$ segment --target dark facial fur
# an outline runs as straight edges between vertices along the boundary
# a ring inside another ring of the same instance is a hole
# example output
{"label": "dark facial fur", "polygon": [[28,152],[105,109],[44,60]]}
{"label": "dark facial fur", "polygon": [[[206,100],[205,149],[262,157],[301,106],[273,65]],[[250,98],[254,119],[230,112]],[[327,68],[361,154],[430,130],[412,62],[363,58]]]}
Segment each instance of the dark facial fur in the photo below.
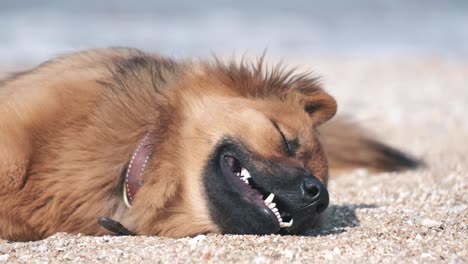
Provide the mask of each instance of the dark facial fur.
{"label": "dark facial fur", "polygon": [[[217,149],[212,155],[205,170],[204,185],[206,189],[210,207],[210,212],[214,220],[222,229],[224,233],[245,234],[270,234],[279,232],[293,234],[299,234],[306,231],[315,221],[319,214],[325,210],[329,203],[327,189],[320,181],[304,168],[267,160],[260,158],[247,149],[239,141],[226,139],[219,143]],[[265,200],[271,193],[275,194],[273,201],[283,221],[287,223],[293,220],[293,225],[286,228],[281,228],[278,220],[273,211],[265,204]],[[232,172],[229,161],[235,159],[237,170],[247,169],[251,176],[248,180],[248,184],[241,180],[239,176]]]}

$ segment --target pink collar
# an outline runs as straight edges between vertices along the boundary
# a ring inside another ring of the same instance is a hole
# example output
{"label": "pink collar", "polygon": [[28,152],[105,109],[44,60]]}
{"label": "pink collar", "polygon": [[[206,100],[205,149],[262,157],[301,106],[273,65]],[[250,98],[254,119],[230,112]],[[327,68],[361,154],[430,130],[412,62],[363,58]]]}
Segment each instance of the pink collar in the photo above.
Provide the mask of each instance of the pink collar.
{"label": "pink collar", "polygon": [[151,141],[151,136],[150,132],[147,132],[142,140],[141,140],[133,154],[129,163],[125,177],[125,180],[123,186],[123,199],[127,207],[130,208],[137,193],[142,185],[142,176],[144,173],[148,161],[152,154],[153,148]]}

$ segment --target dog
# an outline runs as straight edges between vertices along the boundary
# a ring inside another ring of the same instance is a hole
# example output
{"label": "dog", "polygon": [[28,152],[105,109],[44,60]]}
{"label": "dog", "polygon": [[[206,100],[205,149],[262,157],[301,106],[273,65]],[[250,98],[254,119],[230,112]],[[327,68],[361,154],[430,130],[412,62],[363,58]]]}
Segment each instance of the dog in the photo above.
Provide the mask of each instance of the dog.
{"label": "dog", "polygon": [[327,185],[329,170],[359,167],[391,171],[414,168],[422,164],[419,160],[370,137],[359,127],[343,119],[328,122],[337,112],[336,100],[322,89],[318,79],[307,73],[297,73],[282,66],[266,67],[263,58],[255,62],[240,61],[226,61],[216,58],[205,60],[175,60],[129,48],[111,48],[94,50],[61,56],[44,63],[31,70],[14,74],[0,80],[0,237],[7,240],[26,241],[42,239],[57,232],[81,233],[89,235],[119,234],[154,235],[173,237],[193,236],[201,233],[242,234],[303,234],[314,226],[329,203]]}

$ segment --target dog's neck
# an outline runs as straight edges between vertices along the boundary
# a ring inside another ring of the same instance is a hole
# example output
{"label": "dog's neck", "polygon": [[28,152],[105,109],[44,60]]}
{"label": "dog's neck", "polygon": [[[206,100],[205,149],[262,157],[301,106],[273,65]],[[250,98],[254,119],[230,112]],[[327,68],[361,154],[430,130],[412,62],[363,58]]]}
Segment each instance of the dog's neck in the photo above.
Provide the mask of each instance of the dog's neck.
{"label": "dog's neck", "polygon": [[151,141],[151,133],[147,132],[134,151],[128,164],[128,166],[123,184],[123,199],[126,206],[130,208],[137,193],[142,185],[142,177],[146,167],[149,159],[153,151]]}

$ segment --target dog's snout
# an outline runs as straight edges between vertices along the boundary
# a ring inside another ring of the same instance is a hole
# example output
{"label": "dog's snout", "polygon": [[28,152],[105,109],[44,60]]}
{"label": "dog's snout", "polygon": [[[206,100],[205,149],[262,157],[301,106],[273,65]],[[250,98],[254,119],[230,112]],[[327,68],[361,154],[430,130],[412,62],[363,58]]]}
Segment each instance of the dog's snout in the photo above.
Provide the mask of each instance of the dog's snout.
{"label": "dog's snout", "polygon": [[305,178],[302,185],[303,195],[303,199],[307,202],[311,204],[315,204],[316,212],[319,214],[323,212],[328,206],[329,202],[329,195],[327,190],[325,186],[315,177],[310,175]]}
{"label": "dog's snout", "polygon": [[314,178],[308,177],[307,177],[303,183],[304,195],[308,196],[313,199],[320,195],[320,187],[316,180]]}

